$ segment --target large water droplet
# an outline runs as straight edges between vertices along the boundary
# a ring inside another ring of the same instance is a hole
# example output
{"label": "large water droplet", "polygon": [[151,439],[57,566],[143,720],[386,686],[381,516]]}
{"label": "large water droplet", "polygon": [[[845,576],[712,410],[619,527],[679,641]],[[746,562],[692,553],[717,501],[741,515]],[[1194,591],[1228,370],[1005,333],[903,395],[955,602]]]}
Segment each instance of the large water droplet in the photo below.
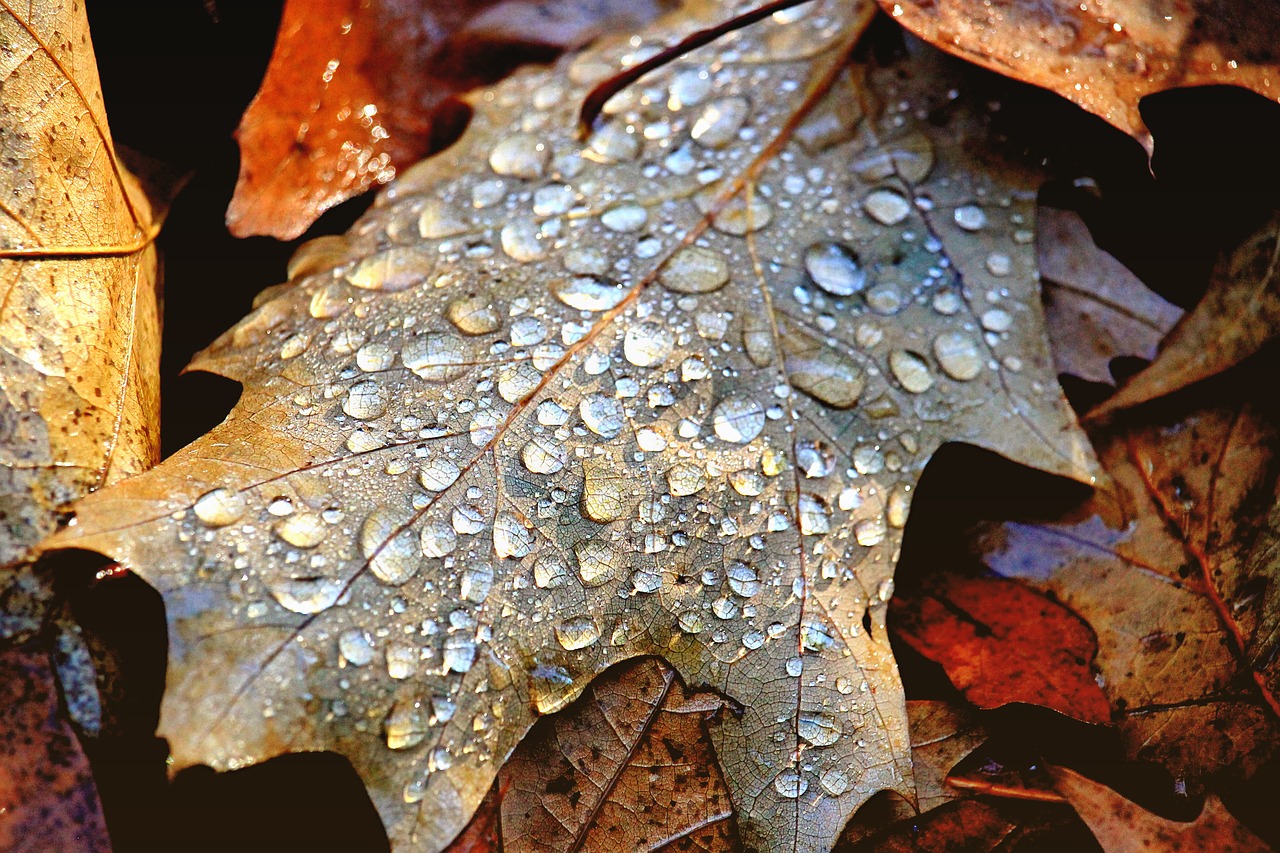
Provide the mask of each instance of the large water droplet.
{"label": "large water droplet", "polygon": [[584,585],[591,587],[600,586],[615,578],[621,567],[620,556],[614,547],[608,543],[597,540],[585,540],[578,543],[574,549],[578,564],[578,573]]}
{"label": "large water droplet", "polygon": [[406,749],[421,743],[426,737],[429,731],[426,712],[417,699],[401,699],[394,704],[384,722],[384,732],[387,746],[394,750]]}
{"label": "large water droplet", "polygon": [[442,655],[442,660],[446,670],[459,673],[465,673],[469,671],[474,663],[477,650],[475,641],[463,636],[451,636],[445,640]]}
{"label": "large water droplet", "polygon": [[689,462],[678,462],[667,471],[666,477],[670,493],[674,496],[681,497],[694,494],[702,490],[708,484],[709,479],[705,470],[702,466]]}
{"label": "large water droplet", "polygon": [[492,567],[486,563],[480,563],[466,567],[461,574],[460,580],[459,593],[462,600],[481,605],[487,598],[492,588],[494,577],[494,572]]}
{"label": "large water droplet", "polygon": [[796,770],[785,770],[774,779],[774,788],[780,795],[788,799],[796,799],[803,795],[808,789],[808,782]]}
{"label": "large water droplet", "polygon": [[793,386],[820,401],[835,408],[846,409],[855,405],[866,386],[865,373],[861,367],[843,354],[812,340],[803,341],[784,337],[783,342],[788,351],[785,361],[785,368],[788,379]]}
{"label": "large water droplet", "polygon": [[815,283],[824,290],[835,296],[849,296],[863,289],[866,282],[866,272],[859,266],[856,253],[842,244],[833,242],[820,242],[811,245],[805,252],[804,259],[805,268]]}
{"label": "large water droplet", "polygon": [[498,391],[503,400],[513,404],[522,401],[538,387],[543,378],[536,366],[530,361],[520,361],[504,367],[499,376]]}
{"label": "large water droplet", "polygon": [[743,97],[727,97],[714,100],[706,105],[690,131],[691,137],[705,147],[716,149],[729,145],[737,136],[750,112],[750,103]]}
{"label": "large water droplet", "polygon": [[724,399],[713,410],[712,419],[714,431],[722,440],[734,443],[745,444],[757,437],[763,429],[765,422],[765,413],[763,408],[755,399],[739,396],[732,396]]}
{"label": "large water droplet", "polygon": [[584,398],[579,405],[579,412],[585,426],[593,433],[605,439],[612,439],[620,433],[626,424],[625,414],[621,403],[616,398],[600,393],[593,393]]}
{"label": "large water droplet", "polygon": [[647,208],[633,202],[628,202],[613,207],[601,214],[601,223],[607,228],[615,232],[626,233],[637,231],[646,224],[648,217]]}
{"label": "large water droplet", "polygon": [[829,746],[837,742],[841,735],[840,725],[836,718],[829,714],[818,712],[801,712],[797,726],[799,736],[814,746],[820,747]]}
{"label": "large water droplet", "polygon": [[686,246],[675,253],[661,270],[658,277],[661,283],[669,289],[680,293],[706,293],[718,290],[729,281],[730,275],[728,263],[720,253],[698,246]]}
{"label": "large water droplet", "polygon": [[576,276],[569,279],[555,279],[550,286],[552,293],[559,301],[572,308],[589,311],[604,311],[614,308],[626,297],[628,289],[594,276]]}
{"label": "large water droplet", "polygon": [[428,333],[410,338],[402,347],[401,358],[404,365],[419,377],[431,382],[443,382],[460,374],[469,361],[467,347],[462,338],[450,333]]}
{"label": "large water droplet", "polygon": [[911,210],[910,202],[900,193],[894,190],[880,189],[871,192],[863,201],[863,208],[870,217],[882,224],[888,226],[896,225],[906,219]]}
{"label": "large water droplet", "polygon": [[352,666],[365,666],[372,661],[375,653],[373,644],[368,632],[358,628],[354,628],[343,631],[338,637],[338,649],[342,659]]}
{"label": "large water droplet", "polygon": [[400,530],[406,520],[385,507],[379,507],[369,514],[360,530],[360,544],[362,553],[374,575],[385,584],[396,586],[406,583],[418,570],[420,561],[419,547],[411,530]]}
{"label": "large water droplet", "polygon": [[624,341],[624,354],[628,362],[638,367],[650,367],[662,364],[670,355],[674,346],[674,334],[668,327],[649,322],[641,322],[628,329]]}
{"label": "large water droplet", "polygon": [[548,252],[548,243],[543,237],[540,225],[536,220],[526,217],[518,217],[507,222],[500,231],[500,241],[504,252],[515,261],[524,263],[542,259]]}
{"label": "large water droplet", "polygon": [[582,508],[585,515],[592,520],[602,523],[614,521],[621,517],[625,507],[623,499],[626,483],[626,476],[618,466],[608,459],[593,459],[583,461],[584,477],[584,488],[582,500]]}
{"label": "large water droplet", "polygon": [[528,134],[518,133],[507,136],[497,143],[490,152],[489,163],[494,172],[501,175],[533,180],[543,176],[550,154],[549,148],[537,138]]}
{"label": "large water droplet", "polygon": [[569,580],[569,573],[559,555],[554,553],[546,553],[539,556],[534,564],[533,570],[534,582],[538,588],[547,589],[554,589],[562,586]]}
{"label": "large water droplet", "polygon": [[458,330],[467,335],[484,335],[495,331],[501,326],[501,318],[490,294],[482,292],[468,295],[452,301],[447,308],[446,315]]}
{"label": "large water droplet", "polygon": [[281,606],[293,612],[310,615],[324,611],[334,605],[345,589],[345,585],[340,580],[309,575],[298,577],[268,577],[267,587],[273,597]]}
{"label": "large water droplet", "polygon": [[371,373],[387,370],[394,362],[396,354],[389,345],[383,342],[373,342],[361,346],[356,353],[356,365],[362,371]]}
{"label": "large water droplet", "polygon": [[419,235],[424,239],[442,239],[467,233],[471,228],[457,209],[440,199],[428,198],[424,203],[419,215],[417,225]]}
{"label": "large water droplet", "polygon": [[918,354],[908,350],[897,349],[891,352],[889,356],[889,365],[892,372],[905,389],[912,393],[922,393],[932,387],[934,380],[929,367],[925,360]]}
{"label": "large water droplet", "polygon": [[319,514],[311,512],[300,512],[287,517],[276,523],[273,528],[276,535],[289,544],[299,548],[311,548],[320,544],[327,535],[328,528]]}
{"label": "large water droplet", "polygon": [[425,523],[420,534],[420,545],[422,553],[427,557],[438,558],[446,556],[454,552],[457,542],[456,533],[451,525],[443,521],[438,520]]}
{"label": "large water droplet", "polygon": [[562,470],[567,459],[567,452],[563,445],[548,436],[535,436],[522,447],[521,458],[526,469],[535,474],[553,474]]}
{"label": "large water droplet", "polygon": [[804,535],[821,535],[830,532],[830,521],[829,512],[820,497],[807,493],[802,493],[799,497],[797,513],[800,532]]}
{"label": "large water droplet", "polygon": [[564,649],[572,651],[588,647],[597,642],[600,636],[599,628],[591,617],[585,616],[576,616],[563,621],[555,627],[555,634],[558,642]]}
{"label": "large water droplet", "polygon": [[209,527],[223,527],[234,523],[244,516],[246,508],[246,501],[240,493],[221,488],[217,488],[203,494],[194,503],[193,510],[197,518]]}
{"label": "large water droplet", "polygon": [[493,533],[493,545],[495,553],[499,559],[513,558],[520,559],[532,553],[535,543],[535,536],[513,512],[499,512],[495,518]]}
{"label": "large water droplet", "polygon": [[834,470],[835,462],[835,456],[821,441],[803,440],[796,444],[796,462],[798,467],[807,478],[814,479],[826,477]]}
{"label": "large water droplet", "polygon": [[960,228],[971,232],[980,230],[986,225],[987,219],[986,215],[982,208],[973,204],[969,204],[957,208],[954,213],[954,221]]}
{"label": "large water droplet", "polygon": [[982,369],[983,363],[982,355],[975,341],[967,335],[957,332],[945,332],[936,337],[933,344],[934,353],[944,371],[954,379],[962,381],[971,380],[978,376]]}
{"label": "large water droplet", "polygon": [[343,403],[343,411],[351,417],[362,420],[368,420],[380,417],[385,413],[389,404],[389,392],[374,380],[367,380],[352,385]]}

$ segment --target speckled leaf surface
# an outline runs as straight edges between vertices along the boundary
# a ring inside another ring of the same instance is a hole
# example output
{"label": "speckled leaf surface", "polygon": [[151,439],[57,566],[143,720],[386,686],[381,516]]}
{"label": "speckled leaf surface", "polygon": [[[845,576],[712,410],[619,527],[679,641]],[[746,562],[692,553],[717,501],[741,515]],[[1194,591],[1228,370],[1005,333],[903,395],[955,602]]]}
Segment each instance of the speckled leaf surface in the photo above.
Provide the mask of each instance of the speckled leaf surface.
{"label": "speckled leaf surface", "polygon": [[718,689],[734,706],[711,729],[746,846],[763,851],[829,850],[849,815],[878,789],[912,790],[905,704],[883,623],[912,490],[929,456],[943,441],[971,441],[1030,465],[1088,481],[1094,460],[1056,386],[1035,282],[1032,177],[989,154],[984,128],[938,55],[925,51],[882,70],[847,65],[848,52],[872,13],[870,4],[834,2],[804,6],[732,33],[655,71],[613,98],[587,141],[575,137],[577,109],[590,86],[656,50],[750,7],[698,2],[633,38],[617,38],[473,96],[474,120],[455,147],[403,174],[347,236],[307,248],[292,264],[292,278],[195,362],[243,382],[246,393],[224,424],[150,473],[85,500],[64,543],[107,551],[162,590],[169,613],[171,665],[161,724],[179,767],[196,762],[231,768],[288,750],[332,749],[347,755],[365,780],[397,850],[439,851],[461,828],[536,715],[564,707],[606,666],[638,655],[661,654],[693,688]]}

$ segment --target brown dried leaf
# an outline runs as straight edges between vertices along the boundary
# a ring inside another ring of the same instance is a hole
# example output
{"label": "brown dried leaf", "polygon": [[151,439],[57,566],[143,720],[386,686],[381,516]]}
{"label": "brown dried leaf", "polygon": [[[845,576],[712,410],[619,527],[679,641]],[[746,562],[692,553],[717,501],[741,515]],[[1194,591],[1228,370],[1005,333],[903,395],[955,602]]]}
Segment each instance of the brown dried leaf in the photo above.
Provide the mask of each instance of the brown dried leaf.
{"label": "brown dried leaf", "polygon": [[276,45],[261,87],[242,118],[237,134],[241,150],[240,175],[227,214],[228,228],[237,236],[269,235],[282,239],[296,239],[324,210],[392,179],[398,170],[425,156],[432,146],[432,111],[447,99],[497,77],[514,62],[494,58],[504,44],[538,45],[560,49],[582,45],[601,33],[630,29],[656,17],[662,0],[453,0],[290,0],[285,4]]}
{"label": "brown dried leaf", "polygon": [[89,765],[73,732],[63,718],[47,652],[30,641],[25,646],[0,650],[0,848],[9,853],[37,853],[54,850],[64,853],[107,853],[111,848]]}
{"label": "brown dried leaf", "polygon": [[1086,4],[1065,0],[998,0],[977,4],[964,0],[880,0],[882,6],[902,25],[934,45],[997,72],[1050,89],[1134,137],[1150,152],[1152,141],[1138,108],[1141,97],[1178,86],[1238,85],[1272,99],[1280,99],[1280,7],[1239,0],[1192,0],[1174,5],[1161,0],[1107,0]]}
{"label": "brown dried leaf", "polygon": [[1214,795],[1208,795],[1202,813],[1192,822],[1173,821],[1148,812],[1107,787],[1065,768],[1053,768],[1052,772],[1058,789],[1077,811],[1107,853],[1201,853],[1205,851],[1231,851],[1235,853],[1265,853],[1271,848],[1235,819]]}
{"label": "brown dried leaf", "polygon": [[0,40],[5,46],[0,75],[4,95],[0,110],[0,260],[0,454],[0,580],[7,616],[0,616],[0,636],[32,632],[38,619],[39,581],[17,565],[52,530],[72,499],[150,466],[158,457],[158,325],[151,207],[113,154],[83,7],[68,0],[59,0],[19,10],[0,2]]}
{"label": "brown dried leaf", "polygon": [[972,712],[944,701],[910,701],[908,705],[912,746],[912,760],[916,786],[917,804],[921,812],[927,812],[962,795],[947,784],[946,780],[952,769],[987,738],[988,733]]}
{"label": "brown dried leaf", "polygon": [[1277,477],[1273,429],[1247,407],[1242,410],[1212,409],[1132,429],[1102,440],[1099,453],[1114,482],[1114,490],[1100,492],[1071,519],[1042,523],[1008,522],[986,536],[984,560],[998,572],[1048,591],[1087,620],[1099,636],[1098,668],[1131,756],[1158,761],[1192,784],[1219,772],[1247,777],[1274,752],[1280,740],[1280,704],[1248,652],[1267,639],[1262,626],[1275,599],[1256,594],[1259,588],[1274,587],[1274,564],[1248,559]]}
{"label": "brown dried leaf", "polygon": [[275,291],[195,363],[242,381],[246,392],[226,423],[149,474],[86,501],[63,543],[109,551],[162,590],[170,622],[171,667],[161,724],[178,764],[237,765],[288,750],[331,749],[347,755],[364,779],[397,847],[437,851],[461,830],[535,716],[564,707],[610,664],[660,654],[691,684],[712,686],[741,707],[711,728],[746,845],[765,851],[828,850],[850,814],[878,789],[911,790],[905,705],[883,623],[910,495],[923,464],[943,441],[971,441],[1045,470],[1089,480],[1094,458],[1055,384],[1036,287],[1033,245],[1035,177],[984,151],[984,118],[976,103],[947,95],[963,85],[931,50],[891,68],[847,70],[848,52],[872,14],[872,5],[828,0],[740,29],[657,70],[609,101],[601,124],[584,143],[574,133],[585,92],[635,57],[741,12],[746,4],[697,3],[634,38],[617,38],[473,96],[476,116],[458,144],[402,175],[346,237],[306,251],[292,285]]}
{"label": "brown dried leaf", "polygon": [[1160,341],[1185,313],[1153,292],[1113,256],[1096,246],[1085,222],[1074,212],[1041,206],[1037,218],[1037,256],[1040,268],[1048,329],[1058,370],[1091,381],[1114,385],[1109,363],[1118,356],[1132,356],[1154,360]]}
{"label": "brown dried leaf", "polygon": [[1099,416],[1161,397],[1227,370],[1250,356],[1275,337],[1280,325],[1280,213],[1276,213],[1230,254],[1220,259],[1212,275],[1208,291],[1194,310],[1183,318],[1162,343],[1159,354],[1150,366],[1132,377],[1118,392],[1099,406],[1091,416]]}

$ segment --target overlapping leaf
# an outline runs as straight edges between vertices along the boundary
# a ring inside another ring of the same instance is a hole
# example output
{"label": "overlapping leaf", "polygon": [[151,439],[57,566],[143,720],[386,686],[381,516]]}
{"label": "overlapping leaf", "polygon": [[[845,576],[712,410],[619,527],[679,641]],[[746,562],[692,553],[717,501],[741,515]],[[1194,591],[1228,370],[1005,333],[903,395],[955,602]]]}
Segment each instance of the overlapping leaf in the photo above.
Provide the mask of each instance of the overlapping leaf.
{"label": "overlapping leaf", "polygon": [[1028,464],[1088,481],[1093,455],[1056,388],[1034,279],[1032,177],[987,152],[980,112],[952,94],[960,83],[930,51],[883,71],[847,67],[848,52],[871,14],[869,5],[830,1],[779,14],[673,61],[615,96],[585,143],[574,135],[578,107],[590,86],[691,32],[742,12],[734,3],[697,3],[632,39],[617,39],[474,96],[473,124],[455,147],[402,175],[351,233],[298,259],[293,284],[276,291],[195,363],[243,381],[246,393],[226,423],[149,474],[83,502],[67,543],[112,553],[163,591],[170,619],[171,663],[161,726],[178,763],[233,767],[287,750],[332,749],[345,753],[365,780],[398,848],[436,851],[461,829],[535,715],[563,707],[605,666],[646,653],[666,657],[690,684],[720,690],[735,707],[712,731],[746,844],[761,850],[828,850],[848,816],[877,789],[911,790],[905,706],[883,626],[894,564],[916,477],[942,441],[971,441]]}

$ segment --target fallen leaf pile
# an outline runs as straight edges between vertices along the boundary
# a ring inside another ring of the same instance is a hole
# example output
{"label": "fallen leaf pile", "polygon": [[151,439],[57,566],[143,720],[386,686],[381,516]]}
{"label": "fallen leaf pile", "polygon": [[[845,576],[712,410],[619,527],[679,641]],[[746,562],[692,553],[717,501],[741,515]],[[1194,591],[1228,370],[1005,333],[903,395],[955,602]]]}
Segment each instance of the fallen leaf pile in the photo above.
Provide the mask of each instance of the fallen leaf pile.
{"label": "fallen leaf pile", "polygon": [[[325,209],[378,183],[386,186],[351,230],[302,243],[277,284],[190,365],[238,381],[244,394],[222,424],[156,466],[158,342],[153,213],[111,146],[81,8],[60,2],[22,15],[0,0],[3,184],[0,450],[5,454],[0,599],[6,696],[0,745],[20,772],[0,772],[0,846],[46,835],[72,850],[110,847],[76,736],[92,740],[114,672],[95,668],[66,600],[66,549],[96,551],[151,584],[165,600],[169,660],[159,728],[175,771],[201,764],[226,772],[294,752],[337,752],[359,776],[397,852],[760,851],[1266,849],[1240,792],[1275,772],[1280,734],[1280,513],[1276,413],[1255,382],[1274,326],[1276,219],[1224,254],[1202,304],[1184,316],[1094,243],[1083,219],[1036,203],[1051,168],[996,131],[980,74],[890,25],[895,18],[942,49],[1061,92],[1149,145],[1136,99],[1179,84],[1236,83],[1272,95],[1271,14],[1250,30],[1230,3],[987,4],[689,0],[685,3],[371,0],[286,4],[268,76],[240,126],[242,169],[228,218],[232,231],[296,237]],[[975,499],[946,522],[911,511],[926,464],[951,443],[1083,497],[1070,506],[1028,492],[1024,508],[986,512],[999,481],[966,484]],[[1057,382],[1062,372],[1112,396],[1076,415]],[[570,54],[493,79],[522,58],[515,44]],[[930,564],[909,556],[934,527]],[[448,118],[432,110],[457,95],[467,108]]]}

